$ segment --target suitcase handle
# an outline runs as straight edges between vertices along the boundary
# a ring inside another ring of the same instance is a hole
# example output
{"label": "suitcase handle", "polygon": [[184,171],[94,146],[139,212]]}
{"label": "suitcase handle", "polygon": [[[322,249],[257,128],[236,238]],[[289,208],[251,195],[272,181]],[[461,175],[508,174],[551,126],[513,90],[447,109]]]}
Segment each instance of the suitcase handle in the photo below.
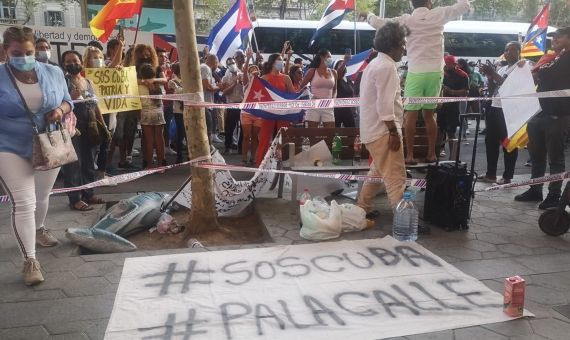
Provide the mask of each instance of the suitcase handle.
{"label": "suitcase handle", "polygon": [[478,137],[478,130],[479,132],[481,113],[465,113],[459,115],[460,121],[458,141],[457,149],[456,154],[456,170],[459,166],[459,161],[461,145],[462,141],[463,125],[463,121],[469,118],[476,118],[476,130],[472,156],[471,169],[471,173],[474,174],[476,156],[476,152]]}

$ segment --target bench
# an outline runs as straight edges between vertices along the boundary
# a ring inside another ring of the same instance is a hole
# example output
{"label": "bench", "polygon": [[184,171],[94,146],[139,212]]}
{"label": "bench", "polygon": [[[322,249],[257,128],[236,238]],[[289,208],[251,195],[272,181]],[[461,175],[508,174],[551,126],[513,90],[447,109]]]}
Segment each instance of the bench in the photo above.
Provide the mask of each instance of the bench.
{"label": "bench", "polygon": [[[368,161],[369,154],[364,144],[362,145],[361,154],[361,165],[352,165],[354,154],[353,146],[355,137],[360,134],[359,128],[289,128],[281,130],[281,137],[283,168],[287,170],[303,172],[320,172],[349,173],[353,174],[368,171],[369,169]],[[305,137],[309,138],[311,146],[317,144],[323,139],[331,151],[332,147],[332,141],[337,133],[341,138],[343,147],[341,153],[342,165],[336,165],[327,164],[319,167],[315,166],[308,166],[296,165],[293,160],[294,155],[302,151],[302,142]],[[292,187],[291,200],[296,200],[297,192],[297,176],[292,176]],[[281,175],[279,179],[278,197],[283,198],[284,175]]]}

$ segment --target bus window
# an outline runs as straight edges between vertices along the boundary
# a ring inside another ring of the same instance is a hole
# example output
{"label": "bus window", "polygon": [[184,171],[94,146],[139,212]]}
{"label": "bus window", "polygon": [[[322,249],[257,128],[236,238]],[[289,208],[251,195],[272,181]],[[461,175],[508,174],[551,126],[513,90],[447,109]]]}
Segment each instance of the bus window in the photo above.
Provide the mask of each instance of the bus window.
{"label": "bus window", "polygon": [[445,51],[455,56],[462,57],[488,57],[495,58],[502,55],[506,44],[511,41],[518,41],[518,36],[509,34],[467,33],[445,32]]}
{"label": "bus window", "polygon": [[[281,53],[283,45],[287,38],[286,30],[281,28],[269,27],[255,27],[255,37],[257,41],[259,48],[262,53]],[[295,43],[292,48],[296,51],[297,47]]]}

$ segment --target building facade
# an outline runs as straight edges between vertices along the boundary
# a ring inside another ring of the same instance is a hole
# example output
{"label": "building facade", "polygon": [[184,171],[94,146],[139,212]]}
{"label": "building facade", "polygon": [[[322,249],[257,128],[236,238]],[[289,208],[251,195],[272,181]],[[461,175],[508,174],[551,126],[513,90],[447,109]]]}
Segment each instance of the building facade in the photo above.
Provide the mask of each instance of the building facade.
{"label": "building facade", "polygon": [[16,24],[24,24],[32,26],[76,27],[82,27],[81,6],[79,2],[71,1],[62,6],[61,1],[44,1],[0,0],[0,24],[5,24],[9,25]]}

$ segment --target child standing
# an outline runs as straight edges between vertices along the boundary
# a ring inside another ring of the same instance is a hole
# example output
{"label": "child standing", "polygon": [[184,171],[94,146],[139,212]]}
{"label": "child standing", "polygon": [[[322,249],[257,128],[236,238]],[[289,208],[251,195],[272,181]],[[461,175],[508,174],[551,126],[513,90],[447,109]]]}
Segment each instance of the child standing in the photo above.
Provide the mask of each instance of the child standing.
{"label": "child standing", "polygon": [[[143,168],[153,168],[153,152],[156,151],[157,159],[157,165],[166,165],[165,154],[165,145],[163,135],[163,131],[165,123],[162,100],[158,99],[141,98],[142,109],[141,110],[141,126],[142,126],[144,157]],[[161,87],[149,80],[155,79],[156,71],[151,64],[145,63],[138,68],[138,74],[140,79],[139,86],[139,95],[143,96],[148,95],[161,95],[162,91]]]}

